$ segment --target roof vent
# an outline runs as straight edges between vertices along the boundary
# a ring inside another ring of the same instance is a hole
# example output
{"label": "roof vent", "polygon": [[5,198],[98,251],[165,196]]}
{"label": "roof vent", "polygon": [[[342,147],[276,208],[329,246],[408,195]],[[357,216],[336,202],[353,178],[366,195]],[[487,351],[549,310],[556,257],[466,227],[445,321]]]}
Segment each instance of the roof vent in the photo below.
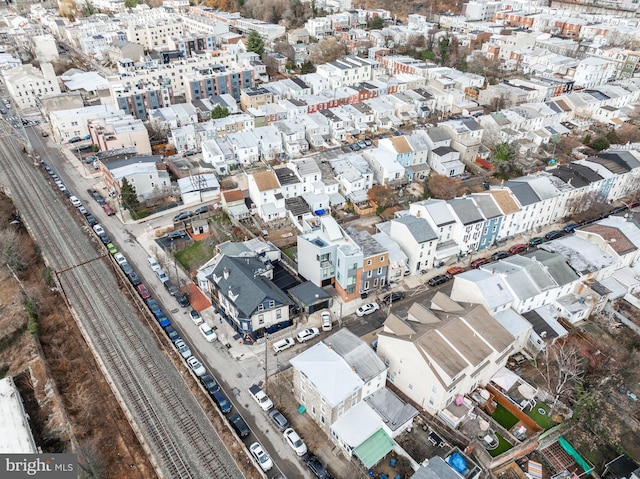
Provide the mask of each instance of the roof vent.
{"label": "roof vent", "polygon": [[224,279],[228,279],[229,277],[229,272],[228,268],[225,267],[223,270],[223,273]]}

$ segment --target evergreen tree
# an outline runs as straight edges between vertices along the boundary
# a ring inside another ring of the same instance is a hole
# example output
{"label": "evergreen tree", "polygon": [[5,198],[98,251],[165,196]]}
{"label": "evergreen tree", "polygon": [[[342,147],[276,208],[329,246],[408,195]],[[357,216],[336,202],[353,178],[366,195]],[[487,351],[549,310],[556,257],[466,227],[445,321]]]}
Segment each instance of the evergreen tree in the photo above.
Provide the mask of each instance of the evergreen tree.
{"label": "evergreen tree", "polygon": [[122,202],[125,208],[129,210],[133,210],[139,206],[139,202],[136,190],[134,185],[129,182],[125,176],[121,182],[121,186],[120,190]]}
{"label": "evergreen tree", "polygon": [[254,52],[260,55],[264,52],[264,43],[260,35],[256,31],[252,31],[249,35],[247,41],[246,47],[248,52]]}
{"label": "evergreen tree", "polygon": [[227,107],[222,107],[222,106],[218,104],[211,110],[210,115],[211,119],[218,119],[227,117],[229,115],[229,111]]}

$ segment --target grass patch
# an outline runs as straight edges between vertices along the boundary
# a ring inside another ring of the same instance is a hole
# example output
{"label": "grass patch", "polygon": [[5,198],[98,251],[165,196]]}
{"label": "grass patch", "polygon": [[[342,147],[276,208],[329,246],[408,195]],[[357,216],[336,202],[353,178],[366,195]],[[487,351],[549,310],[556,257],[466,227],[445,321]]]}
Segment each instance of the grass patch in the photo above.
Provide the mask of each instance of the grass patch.
{"label": "grass patch", "polygon": [[212,247],[205,241],[199,241],[175,253],[175,258],[187,271],[191,271],[196,268],[202,265],[211,258],[213,254]]}
{"label": "grass patch", "polygon": [[294,247],[287,248],[281,251],[294,262],[296,261],[295,256],[296,251],[297,253],[297,247],[294,246]]}
{"label": "grass patch", "polygon": [[150,215],[151,213],[149,210],[145,209],[137,211],[133,210],[130,210],[130,215],[133,220],[137,220],[142,219]]}
{"label": "grass patch", "polygon": [[514,425],[518,423],[519,419],[510,412],[504,407],[498,403],[496,409],[492,416],[493,419],[507,430],[510,430]]}
{"label": "grass patch", "polygon": [[[539,426],[545,430],[551,428],[554,424],[552,420],[549,416],[550,407],[546,404],[542,402],[537,402],[534,407],[530,411],[526,411],[525,414],[536,422]],[[537,410],[541,408],[546,411],[546,414],[542,415]]]}
{"label": "grass patch", "polygon": [[488,452],[492,457],[496,457],[505,452],[513,448],[513,445],[510,443],[503,437],[500,434],[496,433],[496,436],[499,442],[499,444],[497,448]]}
{"label": "grass patch", "polygon": [[33,336],[38,337],[39,335],[38,312],[36,302],[31,298],[24,298],[23,305],[28,313],[28,317],[27,328]]}

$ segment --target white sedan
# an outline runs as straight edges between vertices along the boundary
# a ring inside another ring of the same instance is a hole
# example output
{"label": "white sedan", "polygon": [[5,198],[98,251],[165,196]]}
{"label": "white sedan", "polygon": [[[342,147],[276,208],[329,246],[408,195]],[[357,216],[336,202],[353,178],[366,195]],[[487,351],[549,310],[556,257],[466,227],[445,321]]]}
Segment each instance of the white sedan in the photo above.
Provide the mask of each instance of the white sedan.
{"label": "white sedan", "polygon": [[217,335],[216,334],[210,326],[206,323],[203,323],[199,325],[199,329],[202,334],[208,342],[213,342],[217,339]]}
{"label": "white sedan", "polygon": [[187,357],[187,362],[189,366],[198,377],[202,376],[206,373],[206,369],[204,367],[196,357],[192,356],[191,355],[188,359]]}
{"label": "white sedan", "polygon": [[315,337],[319,335],[319,329],[317,328],[309,328],[299,332],[296,337],[299,343],[303,343],[314,338]]}
{"label": "white sedan", "polygon": [[273,463],[269,455],[265,452],[260,443],[256,442],[250,445],[249,449],[251,453],[259,464],[263,471],[269,471],[273,467]]}
{"label": "white sedan", "polygon": [[380,307],[378,303],[372,302],[373,303],[368,303],[361,306],[357,309],[356,314],[360,317],[371,314],[378,310],[379,310]]}
{"label": "white sedan", "polygon": [[300,437],[293,428],[287,428],[283,433],[286,441],[295,452],[299,456],[304,456],[307,452],[307,447]]}

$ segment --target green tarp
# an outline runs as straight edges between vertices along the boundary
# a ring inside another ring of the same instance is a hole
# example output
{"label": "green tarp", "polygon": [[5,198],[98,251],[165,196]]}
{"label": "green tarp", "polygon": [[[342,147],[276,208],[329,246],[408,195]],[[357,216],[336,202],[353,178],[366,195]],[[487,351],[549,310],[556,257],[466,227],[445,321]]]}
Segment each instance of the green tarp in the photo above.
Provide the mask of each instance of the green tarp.
{"label": "green tarp", "polygon": [[396,445],[395,441],[381,428],[372,435],[354,450],[354,454],[360,459],[367,470],[375,465],[391,451],[393,450]]}
{"label": "green tarp", "polygon": [[589,465],[586,461],[573,447],[564,437],[560,436],[558,439],[558,442],[561,446],[576,462],[585,472],[588,475],[594,468],[593,466]]}

